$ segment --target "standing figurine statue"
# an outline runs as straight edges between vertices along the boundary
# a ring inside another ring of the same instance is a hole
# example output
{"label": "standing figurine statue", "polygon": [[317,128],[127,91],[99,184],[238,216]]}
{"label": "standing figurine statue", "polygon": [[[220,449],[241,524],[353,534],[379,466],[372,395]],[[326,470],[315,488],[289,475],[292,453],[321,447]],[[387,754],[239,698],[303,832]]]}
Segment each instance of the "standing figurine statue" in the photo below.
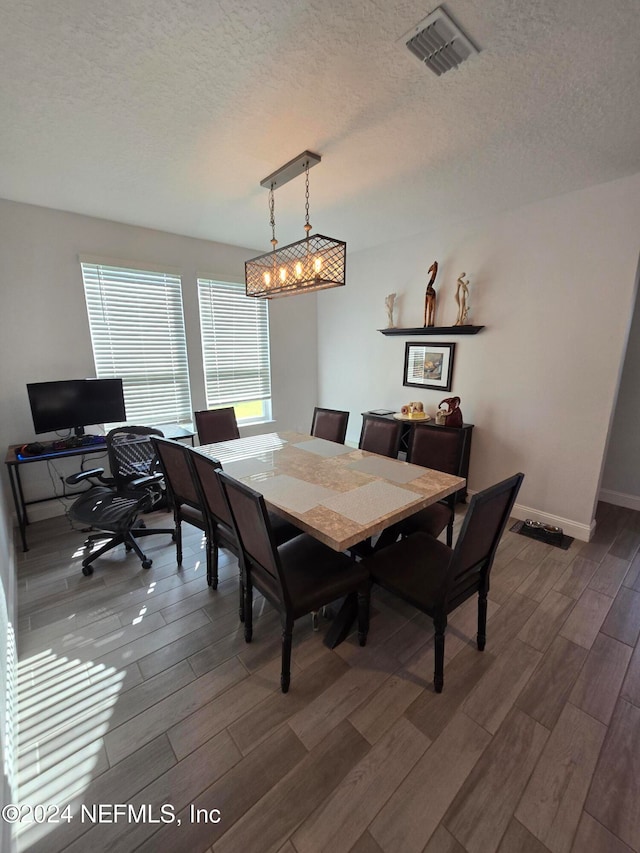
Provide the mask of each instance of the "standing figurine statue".
{"label": "standing figurine statue", "polygon": [[436,292],[433,286],[438,270],[438,264],[435,260],[429,269],[431,274],[431,278],[428,283],[425,296],[424,327],[433,327],[435,324],[436,302]]}
{"label": "standing figurine statue", "polygon": [[458,306],[458,312],[455,326],[461,326],[466,325],[469,307],[468,302],[468,293],[469,281],[464,279],[466,274],[464,271],[457,279],[457,287],[455,296],[455,300]]}
{"label": "standing figurine statue", "polygon": [[394,328],[394,310],[396,298],[396,294],[395,292],[388,295],[385,300],[385,304],[387,312],[388,321],[387,322],[387,328]]}

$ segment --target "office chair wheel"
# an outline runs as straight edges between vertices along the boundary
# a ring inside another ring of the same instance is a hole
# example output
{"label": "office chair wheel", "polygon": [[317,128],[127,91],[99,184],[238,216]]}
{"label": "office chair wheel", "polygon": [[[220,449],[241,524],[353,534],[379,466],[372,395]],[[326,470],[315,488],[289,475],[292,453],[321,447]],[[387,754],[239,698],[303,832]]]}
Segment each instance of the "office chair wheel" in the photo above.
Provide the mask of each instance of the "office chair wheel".
{"label": "office chair wheel", "polygon": [[93,567],[89,565],[86,565],[83,561],[82,568],[82,572],[84,576],[89,576],[93,574]]}
{"label": "office chair wheel", "polygon": [[153,561],[150,559],[146,559],[142,561],[142,567],[145,569],[150,569]]}

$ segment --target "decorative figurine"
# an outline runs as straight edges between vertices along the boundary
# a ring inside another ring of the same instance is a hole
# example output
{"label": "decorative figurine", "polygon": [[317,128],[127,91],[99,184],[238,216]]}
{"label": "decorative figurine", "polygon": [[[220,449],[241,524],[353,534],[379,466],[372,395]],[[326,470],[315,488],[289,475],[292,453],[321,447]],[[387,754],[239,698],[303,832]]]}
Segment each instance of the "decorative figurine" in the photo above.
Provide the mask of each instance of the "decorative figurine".
{"label": "decorative figurine", "polygon": [[387,328],[394,328],[394,311],[396,298],[396,294],[395,292],[388,295],[385,300],[385,305],[386,307],[388,320],[387,321]]}
{"label": "decorative figurine", "polygon": [[445,398],[440,404],[436,413],[436,424],[454,427],[462,427],[463,423],[462,414],[460,408],[460,398],[456,396],[451,398]]}
{"label": "decorative figurine", "polygon": [[467,324],[468,308],[468,293],[469,281],[464,279],[466,274],[464,271],[457,279],[457,287],[455,296],[455,300],[458,306],[458,312],[455,326],[462,326]]}
{"label": "decorative figurine", "polygon": [[425,296],[424,327],[433,327],[435,324],[436,300],[436,292],[433,286],[438,270],[438,264],[435,260],[429,269],[431,274],[431,278],[428,283]]}
{"label": "decorative figurine", "polygon": [[426,420],[430,418],[425,414],[423,402],[413,401],[401,407],[401,414],[406,418],[419,420],[424,419]]}

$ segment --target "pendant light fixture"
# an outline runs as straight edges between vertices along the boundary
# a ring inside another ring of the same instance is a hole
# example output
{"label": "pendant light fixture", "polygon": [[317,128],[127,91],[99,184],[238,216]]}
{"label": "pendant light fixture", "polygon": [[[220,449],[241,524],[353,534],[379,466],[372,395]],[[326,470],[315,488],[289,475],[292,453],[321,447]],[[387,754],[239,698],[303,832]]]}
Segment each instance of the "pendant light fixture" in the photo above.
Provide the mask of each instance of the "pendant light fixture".
{"label": "pendant light fixture", "polygon": [[[271,298],[310,292],[345,285],[346,243],[320,234],[310,235],[311,227],[309,220],[309,169],[321,161],[320,155],[305,151],[263,180],[260,185],[269,189],[269,205],[272,251],[245,262],[246,295],[261,298]],[[301,240],[279,248],[275,233],[275,206],[274,193],[276,188],[301,174],[305,174],[305,237]]]}

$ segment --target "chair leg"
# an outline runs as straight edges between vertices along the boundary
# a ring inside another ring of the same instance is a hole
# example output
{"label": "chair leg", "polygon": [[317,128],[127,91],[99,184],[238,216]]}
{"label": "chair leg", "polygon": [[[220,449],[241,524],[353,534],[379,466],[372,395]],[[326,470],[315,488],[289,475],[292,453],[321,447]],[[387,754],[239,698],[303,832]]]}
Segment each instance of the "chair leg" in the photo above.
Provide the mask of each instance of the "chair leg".
{"label": "chair leg", "polygon": [[174,514],[175,532],[176,556],[176,561],[178,566],[182,566],[183,559],[182,538],[182,529],[181,522]]}
{"label": "chair leg", "polygon": [[238,613],[240,622],[244,624],[245,618],[245,588],[242,573],[242,571],[239,571],[238,580]]}
{"label": "chair leg", "polygon": [[368,584],[366,589],[358,591],[358,637],[360,646],[365,646],[369,628],[370,594],[370,588]]}
{"label": "chair leg", "polygon": [[434,686],[436,693],[441,693],[443,689],[444,677],[444,659],[445,637],[445,632],[447,624],[447,619],[446,615],[440,615],[434,618],[435,638],[434,637],[435,655]]}
{"label": "chair leg", "polygon": [[109,537],[108,541],[103,544],[100,548],[93,552],[86,558],[82,561],[82,565],[86,567],[96,559],[106,552],[125,542],[125,536],[122,534],[113,534],[105,533],[100,538]]}
{"label": "chair leg", "polygon": [[482,652],[485,648],[486,640],[487,602],[487,591],[482,589],[479,591],[478,602],[478,622],[477,645],[478,649]]}
{"label": "chair leg", "polygon": [[446,543],[448,547],[452,548],[453,536],[454,519],[453,516],[446,529]]}
{"label": "chair leg", "polygon": [[150,568],[153,561],[146,556],[138,544],[134,537],[134,531],[132,530],[125,534],[124,542],[129,545],[133,549],[141,562],[144,569]]}
{"label": "chair leg", "polygon": [[252,639],[252,585],[250,580],[247,576],[244,580],[244,632],[245,640],[248,644]]}
{"label": "chair leg", "polygon": [[207,584],[214,589],[217,589],[218,580],[219,547],[213,536],[207,536],[207,541],[209,550],[207,557]]}
{"label": "chair leg", "polygon": [[218,583],[218,568],[219,548],[213,537],[206,533],[207,574],[207,583],[213,590],[217,589]]}
{"label": "chair leg", "polygon": [[281,680],[281,689],[283,693],[287,693],[290,685],[290,671],[292,644],[293,620],[289,615],[285,615],[282,621],[283,626],[282,637],[282,657]]}

